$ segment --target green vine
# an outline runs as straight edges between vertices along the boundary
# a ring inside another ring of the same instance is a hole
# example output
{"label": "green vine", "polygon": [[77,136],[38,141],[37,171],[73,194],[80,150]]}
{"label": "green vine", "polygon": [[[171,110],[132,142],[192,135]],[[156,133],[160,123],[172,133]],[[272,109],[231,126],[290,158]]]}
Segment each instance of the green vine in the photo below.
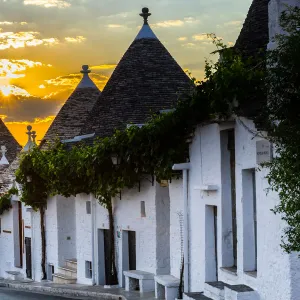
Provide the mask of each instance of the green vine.
{"label": "green vine", "polygon": [[14,195],[18,196],[18,189],[14,187],[11,187],[7,192],[0,195],[0,215],[1,215],[6,211],[7,211],[12,208],[11,201],[11,197]]}
{"label": "green vine", "polygon": [[[214,35],[210,35],[218,50],[222,50],[222,60],[216,62],[206,61],[205,78],[202,82],[191,79],[195,87],[192,94],[181,99],[172,112],[152,116],[151,120],[141,128],[134,125],[123,131],[116,131],[113,136],[96,140],[92,146],[83,143],[69,147],[57,141],[44,150],[37,147],[22,156],[19,167],[16,173],[16,179],[22,186],[21,202],[41,210],[46,203],[48,197],[52,195],[75,196],[80,193],[93,193],[101,205],[107,208],[109,213],[111,234],[113,235],[113,227],[112,200],[122,189],[135,187],[141,180],[150,175],[158,181],[173,178],[172,164],[182,162],[189,160],[189,145],[187,141],[191,136],[198,125],[213,121],[220,121],[242,111],[244,104],[253,101],[254,92],[256,98],[260,101],[265,100],[264,77],[264,72],[261,68],[259,62],[255,68],[252,61],[243,60],[230,49],[226,48]],[[114,254],[112,248],[112,257],[113,265],[111,270],[112,278],[110,283],[117,281]],[[117,157],[119,164],[115,165],[112,161],[112,155]],[[43,256],[42,267],[45,260],[45,248]]]}
{"label": "green vine", "polygon": [[287,34],[276,35],[277,48],[269,52],[268,56],[269,68],[267,76],[267,83],[271,93],[269,94],[268,105],[265,110],[269,124],[268,130],[271,141],[275,144],[276,156],[271,163],[266,165],[271,169],[267,176],[270,187],[270,189],[278,193],[280,198],[280,202],[273,211],[281,216],[286,223],[286,227],[282,239],[282,246],[285,251],[289,253],[293,251],[300,251],[300,105],[300,60],[299,56],[300,48],[300,8],[296,7],[290,8],[281,15],[281,26]]}

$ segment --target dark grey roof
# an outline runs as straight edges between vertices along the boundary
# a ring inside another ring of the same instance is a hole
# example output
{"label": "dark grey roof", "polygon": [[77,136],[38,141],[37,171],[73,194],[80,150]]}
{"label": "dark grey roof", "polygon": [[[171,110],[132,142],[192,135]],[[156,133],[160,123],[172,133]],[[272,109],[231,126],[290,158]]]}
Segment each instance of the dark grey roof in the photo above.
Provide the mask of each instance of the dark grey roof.
{"label": "dark grey roof", "polygon": [[7,160],[11,163],[13,162],[17,155],[21,150],[21,146],[19,144],[10,132],[0,117],[0,147],[4,145],[5,146],[7,150],[6,155]]}
{"label": "dark grey roof", "polygon": [[151,114],[160,110],[174,107],[180,97],[191,90],[192,84],[189,78],[154,34],[146,23],[142,28],[140,32],[120,61],[106,85],[101,95],[98,99],[86,123],[82,130],[81,134],[92,133],[102,137],[111,135],[115,129],[123,129],[129,123],[139,124],[143,123],[148,119]]}
{"label": "dark grey roof", "polygon": [[268,17],[268,6],[269,0],[253,0],[242,28],[239,36],[234,47],[237,51],[241,52],[244,56],[256,56],[260,53],[264,53],[266,51],[269,40]]}
{"label": "dark grey roof", "polygon": [[99,90],[88,76],[88,74],[83,70],[84,75],[82,80],[72,94],[65,103],[57,115],[44,137],[47,141],[52,140],[58,137],[61,139],[70,139],[79,134],[90,112],[101,92]]}

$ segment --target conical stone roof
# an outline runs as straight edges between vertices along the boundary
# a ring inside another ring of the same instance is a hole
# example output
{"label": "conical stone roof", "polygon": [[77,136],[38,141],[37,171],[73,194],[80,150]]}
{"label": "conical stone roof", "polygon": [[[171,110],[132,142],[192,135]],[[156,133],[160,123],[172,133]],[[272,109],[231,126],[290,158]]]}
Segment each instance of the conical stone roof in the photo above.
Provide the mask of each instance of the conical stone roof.
{"label": "conical stone roof", "polygon": [[16,157],[19,152],[21,151],[21,147],[19,144],[10,132],[0,117],[0,147],[3,146],[5,146],[7,151],[6,153],[6,157],[10,164],[11,163],[12,163]]}
{"label": "conical stone roof", "polygon": [[83,65],[81,72],[83,77],[79,84],[60,110],[44,137],[45,141],[53,140],[58,137],[61,139],[70,139],[79,134],[89,114],[101,92],[90,78],[88,74],[90,71],[87,65]]}
{"label": "conical stone roof", "polygon": [[269,20],[268,11],[268,5],[270,0],[253,0],[242,28],[239,36],[234,47],[237,50],[244,56],[252,56],[263,55],[267,49],[267,45],[269,41],[269,37],[268,18]]}
{"label": "conical stone roof", "polygon": [[151,114],[163,109],[168,109],[174,107],[180,97],[190,91],[192,86],[190,78],[186,74],[155,35],[148,24],[147,19],[150,14],[148,9],[144,8],[141,15],[144,19],[144,24],[137,36],[120,61],[106,85],[101,95],[98,99],[81,133],[84,134],[95,133],[96,136],[102,137],[112,135],[115,129],[123,129],[129,123],[140,124],[145,123]]}

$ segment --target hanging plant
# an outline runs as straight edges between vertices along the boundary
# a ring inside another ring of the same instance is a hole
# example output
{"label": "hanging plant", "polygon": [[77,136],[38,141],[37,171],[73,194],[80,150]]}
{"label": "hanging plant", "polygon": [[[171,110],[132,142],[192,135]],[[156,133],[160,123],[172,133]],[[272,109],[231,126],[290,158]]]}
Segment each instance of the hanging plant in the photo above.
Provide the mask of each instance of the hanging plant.
{"label": "hanging plant", "polygon": [[7,193],[0,194],[0,215],[1,215],[6,211],[7,211],[12,208],[11,201],[12,196],[15,195],[17,196],[18,194],[18,189],[13,187],[6,192]]}

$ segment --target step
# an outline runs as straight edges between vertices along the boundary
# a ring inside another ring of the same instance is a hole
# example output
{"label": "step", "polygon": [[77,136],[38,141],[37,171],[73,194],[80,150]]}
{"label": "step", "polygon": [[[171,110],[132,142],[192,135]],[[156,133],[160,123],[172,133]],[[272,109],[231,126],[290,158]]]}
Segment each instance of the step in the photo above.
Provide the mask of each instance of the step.
{"label": "step", "polygon": [[206,282],[204,288],[204,295],[215,300],[224,300],[225,288],[227,285],[229,288],[229,285],[221,281],[217,281],[215,282]]}
{"label": "step", "polygon": [[17,271],[5,271],[8,275],[7,274],[7,279],[14,280],[20,280],[24,279],[24,275]]}
{"label": "step", "polygon": [[212,299],[207,297],[202,293],[198,293],[194,292],[196,293],[184,293],[183,295],[183,299],[186,300],[212,300]]}
{"label": "step", "polygon": [[59,271],[58,273],[72,278],[77,278],[77,269],[75,269],[68,267],[58,267]]}
{"label": "step", "polygon": [[225,291],[224,295],[224,299],[227,300],[250,300],[248,299],[254,300],[258,300],[260,299],[258,293],[254,290],[248,286],[244,285],[233,285],[229,286],[225,286],[224,292]]}
{"label": "step", "polygon": [[77,271],[77,259],[67,259],[66,261],[65,259],[66,265],[65,267],[68,268],[76,269]]}
{"label": "step", "polygon": [[62,284],[75,284],[77,282],[77,278],[73,278],[59,273],[55,273],[54,275],[53,273],[53,283]]}

